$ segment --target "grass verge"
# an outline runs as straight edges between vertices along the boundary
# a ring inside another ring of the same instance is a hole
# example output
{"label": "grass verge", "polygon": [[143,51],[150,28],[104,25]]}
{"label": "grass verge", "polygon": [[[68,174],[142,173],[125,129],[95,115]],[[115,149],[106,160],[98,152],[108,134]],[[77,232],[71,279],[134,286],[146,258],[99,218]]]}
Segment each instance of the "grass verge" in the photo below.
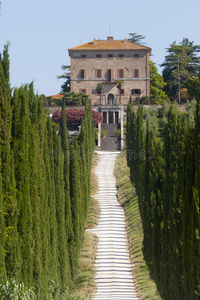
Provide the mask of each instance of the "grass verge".
{"label": "grass verge", "polygon": [[[80,297],[82,299],[88,300],[92,299],[95,287],[94,277],[95,273],[95,269],[94,267],[96,256],[98,240],[97,236],[93,233],[85,231],[84,239],[80,255],[79,262],[79,266],[74,281],[74,285],[75,287],[73,293],[72,291],[72,296],[76,297]],[[94,196],[98,190],[98,182],[97,177],[95,173],[95,168],[99,160],[99,156],[96,154],[94,154],[92,167],[91,174],[91,195],[90,204],[88,208],[88,213],[86,222],[85,227],[86,230],[92,228],[98,224],[100,210],[98,202]]]}
{"label": "grass verge", "polygon": [[124,151],[117,157],[114,174],[117,179],[116,185],[118,190],[117,196],[120,204],[124,209],[126,221],[126,226],[129,249],[130,259],[133,266],[133,273],[134,281],[138,295],[141,300],[145,299],[158,300],[163,300],[158,293],[155,282],[150,278],[149,270],[144,260],[142,251],[143,233],[142,224],[138,204],[136,193],[134,188],[130,180],[130,170],[127,166],[126,159],[126,152]]}

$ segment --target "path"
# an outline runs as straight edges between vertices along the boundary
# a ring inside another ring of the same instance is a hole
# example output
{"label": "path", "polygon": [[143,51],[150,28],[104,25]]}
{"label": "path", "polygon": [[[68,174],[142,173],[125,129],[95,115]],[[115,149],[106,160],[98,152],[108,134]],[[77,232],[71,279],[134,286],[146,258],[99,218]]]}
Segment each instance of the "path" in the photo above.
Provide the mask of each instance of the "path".
{"label": "path", "polygon": [[96,271],[96,275],[95,279],[96,283],[96,289],[93,300],[103,300],[107,299],[112,300],[138,300],[134,287],[132,276],[132,271],[127,249],[125,230],[124,213],[117,200],[116,195],[117,191],[115,185],[116,181],[113,174],[115,162],[118,152],[105,152],[101,151],[97,153],[100,155],[100,160],[96,169],[99,185],[99,191],[95,198],[99,201],[101,211],[100,220],[98,226],[90,230],[96,234],[99,239],[96,262],[95,265]]}

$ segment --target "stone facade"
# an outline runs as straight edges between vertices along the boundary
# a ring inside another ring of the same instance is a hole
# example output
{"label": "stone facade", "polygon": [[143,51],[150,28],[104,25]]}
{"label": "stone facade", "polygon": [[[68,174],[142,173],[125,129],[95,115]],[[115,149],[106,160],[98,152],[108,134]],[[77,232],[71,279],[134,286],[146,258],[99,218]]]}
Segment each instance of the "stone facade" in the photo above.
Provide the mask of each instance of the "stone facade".
{"label": "stone facade", "polygon": [[[69,54],[71,58],[71,90],[77,93],[82,91],[89,95],[92,101],[93,106],[105,105],[112,106],[127,105],[131,94],[133,98],[133,102],[136,97],[149,96],[150,92],[149,59],[151,53],[151,49],[142,45],[130,42],[127,40],[114,40],[111,36],[106,40],[94,40],[88,43],[69,49]],[[122,80],[123,84],[120,91],[116,86],[116,80]],[[99,83],[102,83],[102,92],[96,88]]]}

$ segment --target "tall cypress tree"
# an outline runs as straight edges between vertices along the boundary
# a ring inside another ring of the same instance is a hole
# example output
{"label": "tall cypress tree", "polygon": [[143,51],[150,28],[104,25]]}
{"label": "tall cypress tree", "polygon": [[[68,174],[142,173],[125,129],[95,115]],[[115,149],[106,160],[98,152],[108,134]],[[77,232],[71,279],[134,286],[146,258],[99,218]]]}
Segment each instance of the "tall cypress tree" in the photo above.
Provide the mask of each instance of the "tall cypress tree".
{"label": "tall cypress tree", "polygon": [[162,254],[162,270],[163,290],[163,294],[165,298],[169,297],[170,292],[172,292],[174,283],[170,280],[173,275],[174,251],[173,245],[174,229],[175,231],[173,217],[174,219],[176,197],[177,179],[177,162],[178,164],[177,155],[177,117],[173,105],[170,108],[168,116],[168,122],[165,129],[164,147],[165,169],[165,183],[164,187],[163,208],[163,215]]}
{"label": "tall cypress tree", "polygon": [[145,168],[144,172],[145,182],[144,180],[145,187],[144,198],[142,206],[143,219],[145,219],[145,222],[143,222],[143,230],[144,234],[143,247],[144,257],[148,265],[152,264],[151,263],[152,257],[152,225],[153,221],[152,208],[151,197],[155,198],[154,184],[153,179],[154,181],[153,175],[154,177],[153,170],[153,164],[154,150],[155,152],[154,145],[154,139],[153,132],[149,127],[149,123],[147,124],[146,137],[146,153]]}
{"label": "tall cypress tree", "polygon": [[61,143],[62,149],[64,156],[63,173],[65,185],[64,190],[65,188],[65,211],[66,229],[66,233],[67,239],[69,243],[72,241],[73,237],[72,219],[71,212],[70,188],[69,177],[70,174],[69,169],[69,153],[68,148],[67,131],[66,114],[65,101],[63,101],[62,106],[61,118],[60,129]]}
{"label": "tall cypress tree", "polygon": [[68,249],[66,234],[66,230],[65,209],[65,204],[64,183],[63,172],[64,156],[62,150],[60,137],[57,132],[55,127],[53,132],[54,146],[54,176],[55,186],[56,208],[56,212],[58,231],[58,239],[59,261],[60,275],[62,286],[68,285],[71,279],[70,266],[69,256]]}
{"label": "tall cypress tree", "polygon": [[3,203],[2,190],[2,186],[1,171],[0,173],[0,283],[1,283],[6,280],[6,276],[5,261],[5,227],[4,218]]}
{"label": "tall cypress tree", "polygon": [[80,151],[79,146],[77,140],[73,140],[71,144],[70,151],[70,194],[72,206],[72,214],[73,226],[74,238],[73,240],[74,244],[73,249],[73,253],[71,258],[72,264],[72,275],[74,276],[76,271],[78,254],[79,252],[81,240],[80,241],[81,235],[81,200],[80,179],[80,173],[79,160],[78,162],[79,157],[79,153]]}
{"label": "tall cypress tree", "polygon": [[162,233],[163,211],[162,209],[163,205],[163,192],[164,170],[163,145],[160,139],[156,139],[155,142],[153,157],[152,156],[153,163],[152,174],[153,186],[153,190],[151,199],[152,213],[152,227],[153,225],[152,232],[152,268],[153,278],[154,278],[159,290],[160,290],[161,272],[160,273],[161,267],[161,257],[162,251],[161,247]]}
{"label": "tall cypress tree", "polygon": [[136,182],[136,190],[138,197],[140,211],[142,219],[143,219],[143,210],[142,205],[144,194],[144,177],[145,157],[145,136],[143,120],[143,107],[139,107],[137,115],[137,138],[136,142],[137,156],[136,173],[137,171]]}

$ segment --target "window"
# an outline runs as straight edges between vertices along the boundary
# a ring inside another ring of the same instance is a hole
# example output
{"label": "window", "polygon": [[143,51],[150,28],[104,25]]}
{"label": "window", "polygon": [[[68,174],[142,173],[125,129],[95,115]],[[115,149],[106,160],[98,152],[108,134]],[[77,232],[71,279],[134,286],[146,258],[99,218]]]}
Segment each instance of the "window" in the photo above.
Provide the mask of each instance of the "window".
{"label": "window", "polygon": [[108,80],[109,82],[113,82],[113,76],[114,78],[113,73],[113,69],[108,69],[107,73],[108,75]]}
{"label": "window", "polygon": [[102,76],[101,73],[102,75],[101,69],[96,69],[96,78],[102,78]]}
{"label": "window", "polygon": [[96,57],[96,59],[101,59],[102,58],[101,54],[97,54]]}
{"label": "window", "polygon": [[139,78],[139,69],[134,69],[134,78]]}
{"label": "window", "polygon": [[80,78],[84,79],[86,77],[86,73],[85,69],[81,69],[80,72]]}
{"label": "window", "polygon": [[124,54],[119,54],[118,57],[119,58],[121,59],[124,58]]}
{"label": "window", "polygon": [[124,89],[120,89],[120,95],[124,95],[125,92]]}
{"label": "window", "polygon": [[81,93],[85,93],[86,95],[86,89],[81,89]]}
{"label": "window", "polygon": [[141,94],[141,90],[139,89],[132,89],[132,95],[140,95]]}
{"label": "window", "polygon": [[86,55],[85,54],[81,54],[81,59],[86,59]]}
{"label": "window", "polygon": [[134,54],[134,58],[139,58],[139,54]]}
{"label": "window", "polygon": [[108,58],[111,59],[113,58],[113,54],[108,54]]}
{"label": "window", "polygon": [[120,78],[124,78],[124,69],[118,69],[118,77]]}

